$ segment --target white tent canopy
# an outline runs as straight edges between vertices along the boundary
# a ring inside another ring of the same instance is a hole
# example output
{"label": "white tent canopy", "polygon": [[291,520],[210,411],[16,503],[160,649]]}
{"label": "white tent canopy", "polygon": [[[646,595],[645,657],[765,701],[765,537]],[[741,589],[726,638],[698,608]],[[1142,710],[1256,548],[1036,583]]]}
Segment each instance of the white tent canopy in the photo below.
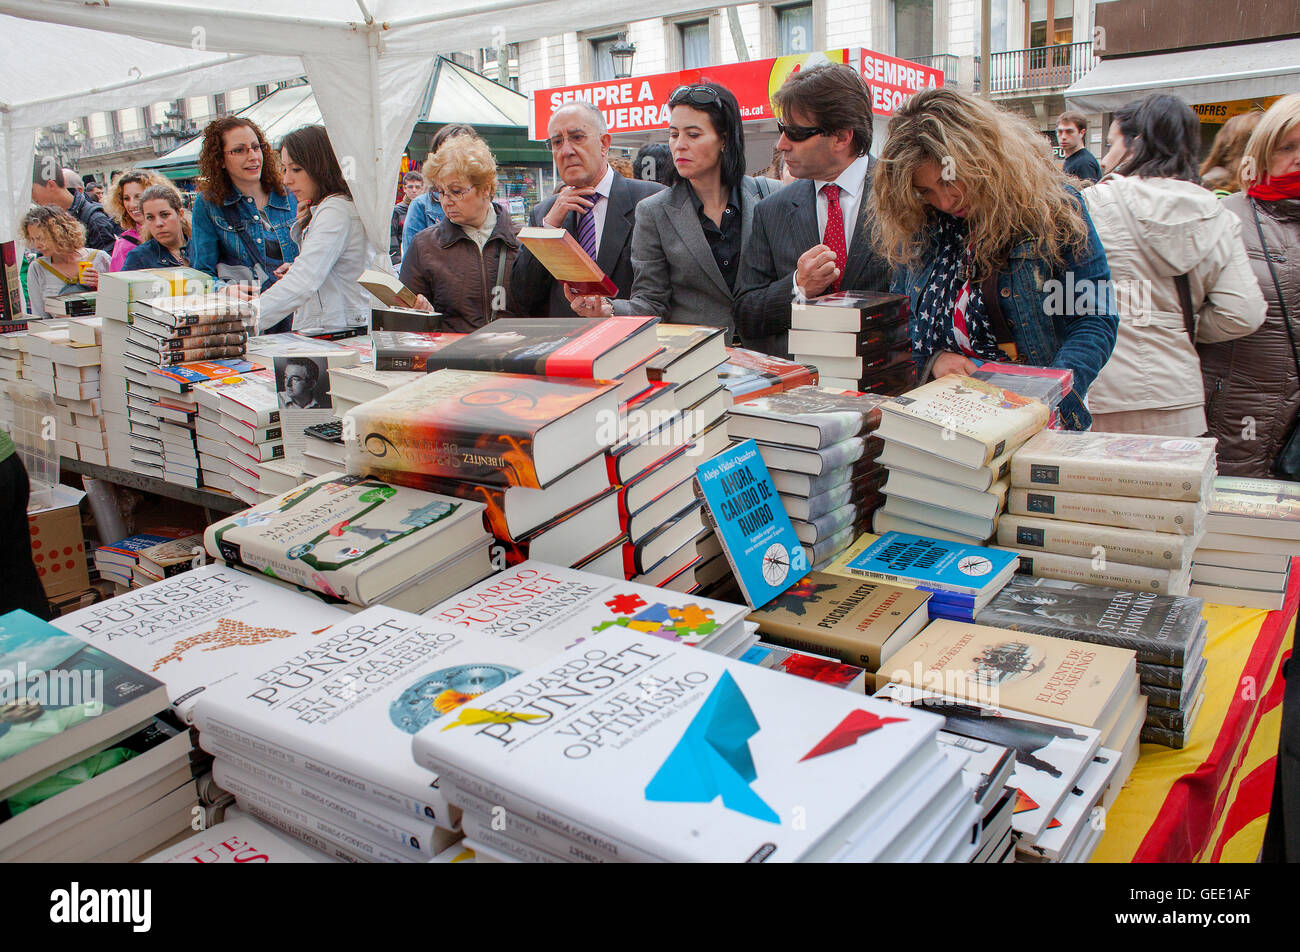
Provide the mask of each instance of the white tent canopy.
{"label": "white tent canopy", "polygon": [[[210,0],[202,4],[181,0],[0,0],[0,13],[40,23],[0,22],[0,57],[13,77],[0,80],[0,143],[5,159],[0,236],[9,235],[27,203],[35,128],[94,112],[306,74],[373,246],[386,249],[391,211],[388,183],[394,181],[438,52],[498,46],[612,22],[619,12],[605,0],[316,0],[310,6],[281,0]],[[666,15],[698,9],[698,0],[660,0],[658,14]]]}

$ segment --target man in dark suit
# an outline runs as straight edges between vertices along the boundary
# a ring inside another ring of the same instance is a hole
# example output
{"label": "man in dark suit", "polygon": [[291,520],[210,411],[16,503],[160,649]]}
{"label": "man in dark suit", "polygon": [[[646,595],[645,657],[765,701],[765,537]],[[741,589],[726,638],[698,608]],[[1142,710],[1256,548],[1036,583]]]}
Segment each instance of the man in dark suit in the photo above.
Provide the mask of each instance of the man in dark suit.
{"label": "man in dark suit", "polygon": [[[554,112],[548,126],[548,143],[564,187],[534,208],[529,224],[563,228],[571,232],[618,287],[618,298],[629,297],[632,286],[631,239],[638,201],[663,189],[659,183],[626,179],[609,167],[607,156],[611,139],[602,113],[588,102],[576,101]],[[575,316],[569,302],[575,297],[526,248],[521,248],[512,268],[510,292],[521,316]]]}
{"label": "man in dark suit", "polygon": [[789,357],[787,345],[792,303],[798,292],[808,298],[839,291],[888,291],[889,267],[872,249],[870,148],[872,136],[871,95],[866,84],[855,70],[843,65],[824,65],[792,74],[773,97],[781,132],[777,145],[789,170],[798,180],[760,202],[754,213],[753,229],[739,273],[734,314],[737,334],[745,347],[780,357]]}

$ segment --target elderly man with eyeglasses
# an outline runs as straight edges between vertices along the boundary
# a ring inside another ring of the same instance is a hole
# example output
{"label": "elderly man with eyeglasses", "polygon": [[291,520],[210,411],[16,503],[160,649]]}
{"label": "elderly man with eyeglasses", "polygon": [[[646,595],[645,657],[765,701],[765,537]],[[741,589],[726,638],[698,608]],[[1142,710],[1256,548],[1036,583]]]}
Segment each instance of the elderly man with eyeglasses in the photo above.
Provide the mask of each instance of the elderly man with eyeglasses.
{"label": "elderly man with eyeglasses", "polygon": [[792,74],[773,97],[781,134],[777,144],[789,172],[799,179],[759,203],[754,214],[753,228],[738,276],[734,315],[737,334],[748,348],[788,359],[788,337],[793,299],[842,291],[888,291],[889,268],[871,246],[871,167],[872,115],[870,90],[857,72],[846,65],[828,64]]}
{"label": "elderly man with eyeglasses", "polygon": [[[547,143],[564,186],[532,210],[530,225],[563,228],[571,233],[618,288],[618,298],[628,298],[633,282],[631,243],[637,204],[643,199],[664,189],[659,183],[623,178],[606,161],[611,139],[603,114],[593,105],[579,100],[557,109],[549,122]],[[525,247],[519,251],[512,268],[511,293],[516,312],[523,316],[576,316],[570,302],[577,296],[554,277]],[[608,306],[602,313],[613,313]]]}

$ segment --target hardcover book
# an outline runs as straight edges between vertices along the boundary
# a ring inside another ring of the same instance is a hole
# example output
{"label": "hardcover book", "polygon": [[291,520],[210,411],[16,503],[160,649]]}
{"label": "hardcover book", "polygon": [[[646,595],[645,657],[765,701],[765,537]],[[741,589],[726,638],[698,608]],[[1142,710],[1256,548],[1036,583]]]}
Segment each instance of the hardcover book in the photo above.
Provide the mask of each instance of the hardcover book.
{"label": "hardcover book", "polygon": [[617,285],[599,267],[573,235],[565,229],[540,226],[527,226],[519,230],[518,239],[550,273],[556,280],[572,286],[575,293],[601,295],[614,298],[619,292]]}
{"label": "hardcover book", "polygon": [[903,295],[864,291],[846,290],[795,302],[791,309],[791,329],[855,332],[866,330],[875,325],[906,325],[910,310],[908,299]]}
{"label": "hardcover book", "polygon": [[749,438],[770,443],[782,443],[814,449],[822,449],[875,429],[880,419],[880,405],[885,398],[869,394],[856,395],[836,393],[812,387],[800,387],[780,393],[735,403],[730,412],[728,435],[737,440]]}
{"label": "hardcover book", "polygon": [[809,573],[779,596],[749,615],[767,641],[797,650],[822,653],[873,672],[897,650],[929,622],[928,593],[879,582],[848,578],[814,571]]}
{"label": "hardcover book", "polygon": [[1012,631],[940,618],[901,648],[879,674],[893,681],[978,703],[1101,729],[1138,692],[1134,651],[1097,644],[1087,644],[1020,631]]}
{"label": "hardcover book", "polygon": [[1202,602],[1199,598],[1130,591],[1078,582],[1017,575],[1010,579],[975,619],[982,625],[1134,650],[1140,663],[1184,666],[1200,636]]}
{"label": "hardcover book", "polygon": [[4,729],[0,736],[0,800],[134,732],[166,704],[166,688],[150,674],[68,632],[17,609],[0,617],[0,697]]}
{"label": "hardcover book", "polygon": [[808,569],[804,552],[778,496],[754,441],[747,440],[697,466],[697,480],[712,521],[743,594],[751,607],[757,608],[764,605],[793,585]]}
{"label": "hardcover book", "polygon": [[194,699],[209,686],[239,671],[249,658],[284,639],[310,640],[332,624],[348,616],[343,611],[227,567],[210,565],[186,572],[110,600],[62,616],[54,621],[56,627],[165,682],[172,707],[185,721],[192,721]]}
{"label": "hardcover book", "polygon": [[1206,520],[1206,531],[1272,539],[1300,540],[1300,483],[1272,480],[1251,479],[1235,477],[1216,477],[1213,484],[1213,494]]}
{"label": "hardcover book", "polygon": [[646,636],[722,653],[729,651],[743,635],[744,607],[597,575],[587,572],[529,560],[492,576],[422,613],[430,622],[454,630],[470,630],[524,644],[539,639],[548,646],[565,637],[577,641],[616,625]]}
{"label": "hardcover book", "polygon": [[1012,462],[1012,485],[1024,488],[1048,487],[1065,491],[1195,502],[1207,497],[1216,463],[1213,438],[1181,438],[1060,430],[1045,430],[1023,445]]}
{"label": "hardcover book", "polygon": [[440,332],[408,332],[374,331],[371,335],[375,371],[427,371],[427,358],[454,341],[464,338],[464,334]]}
{"label": "hardcover book", "polygon": [[999,547],[1001,551],[1018,554],[1020,561],[1018,572],[1023,574],[1159,594],[1176,596],[1188,594],[1191,566],[1180,569],[1165,569],[1125,564],[1101,559],[1080,557],[1013,547]]}
{"label": "hardcover book", "polygon": [[650,360],[647,371],[651,380],[676,384],[686,384],[711,371],[727,359],[724,329],[714,327],[660,322],[654,326],[661,352]]}
{"label": "hardcover book", "polygon": [[1191,564],[1199,537],[1019,515],[1009,513],[1001,516],[997,525],[997,540],[1000,545],[1092,559],[1102,552],[1107,561],[1158,568],[1180,570]]}
{"label": "hardcover book", "polygon": [[482,520],[484,505],[403,487],[395,487],[373,479],[338,474],[320,477],[208,527],[203,540],[212,556],[260,570],[265,574],[361,605],[370,605],[402,588],[425,569],[459,555],[477,543],[488,543]]}
{"label": "hardcover book", "polygon": [[505,318],[494,321],[429,355],[425,362],[427,370],[452,369],[541,375],[553,377],[614,380],[654,355],[659,348],[655,333],[656,317],[612,317],[603,319],[567,318]]}
{"label": "hardcover book", "polygon": [[733,400],[756,398],[806,385],[816,386],[818,382],[817,368],[745,349],[728,347],[726,362],[718,368],[718,380],[732,395]]}
{"label": "hardcover book", "polygon": [[1007,493],[1007,510],[1010,514],[1184,535],[1196,537],[1205,530],[1206,502],[1175,501],[1103,494],[1070,492],[1041,487],[1030,489],[1013,486]]}
{"label": "hardcover book", "polygon": [[376,269],[366,269],[357,279],[357,283],[371,293],[386,307],[396,307],[415,308],[417,301],[417,295],[403,285],[396,276]]}
{"label": "hardcover book", "polygon": [[617,421],[618,403],[614,385],[597,381],[456,370],[441,370],[350,410],[345,419],[345,433],[349,426],[353,435],[346,441],[349,471],[360,472],[371,466],[501,486],[546,487],[575,464],[600,452],[602,421]]}
{"label": "hardcover book", "polygon": [[160,579],[183,573],[202,564],[204,550],[203,545],[203,534],[199,532],[146,547],[137,551],[137,565],[148,573]]}
{"label": "hardcover book", "polygon": [[878,435],[973,468],[986,466],[995,458],[1022,444],[1048,423],[1049,411],[1045,405],[972,378],[950,375],[888,400],[882,407],[883,414]]}
{"label": "hardcover book", "polygon": [[970,376],[1022,396],[1038,400],[1054,411],[1065,395],[1072,391],[1073,375],[1072,370],[985,361]]}
{"label": "hardcover book", "polygon": [[168,325],[175,326],[222,323],[238,320],[245,324],[253,322],[254,311],[252,303],[213,293],[163,297],[153,297],[146,300],[135,299],[131,306],[131,312]]}
{"label": "hardcover book", "polygon": [[166,847],[143,861],[147,863],[255,864],[274,863],[326,863],[340,861],[337,857],[313,848],[246,814],[233,807],[227,807],[222,821],[179,843]]}
{"label": "hardcover book", "polygon": [[[578,841],[610,860],[793,862],[831,859],[842,853],[901,796],[909,793],[914,772],[932,763],[933,739],[942,719],[744,663],[695,651],[612,627],[466,705],[455,724],[433,724],[418,733],[411,746],[417,762],[439,773],[454,802],[460,789]],[[582,726],[594,710],[618,711],[625,733],[614,743]],[[582,704],[561,706],[554,699],[566,693],[584,699]]]}

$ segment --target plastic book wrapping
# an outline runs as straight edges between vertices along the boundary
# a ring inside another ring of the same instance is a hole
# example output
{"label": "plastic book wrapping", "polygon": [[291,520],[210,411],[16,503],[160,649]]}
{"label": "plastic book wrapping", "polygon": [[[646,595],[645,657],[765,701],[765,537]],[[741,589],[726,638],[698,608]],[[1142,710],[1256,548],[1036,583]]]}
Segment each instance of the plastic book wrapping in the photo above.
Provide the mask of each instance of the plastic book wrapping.
{"label": "plastic book wrapping", "polygon": [[[611,628],[520,676],[514,683],[481,698],[454,728],[426,727],[412,741],[416,760],[443,775],[455,800],[460,789],[564,834],[613,860],[788,862],[832,857],[847,847],[854,812],[886,796],[895,774],[926,754],[941,721],[922,712],[901,712],[883,703],[823,685]],[[623,732],[611,742],[584,726],[595,710],[615,712]],[[789,821],[794,803],[806,806],[806,825]],[[571,695],[578,703],[555,704],[561,693]]]}
{"label": "plastic book wrapping", "polygon": [[874,673],[880,665],[882,648],[900,626],[917,617],[928,617],[928,593],[865,579],[853,579],[813,571],[788,590],[747,617],[757,623],[766,640],[789,648],[828,654],[847,664],[859,666]]}
{"label": "plastic book wrapping", "polygon": [[1138,497],[1062,491],[1043,487],[1030,489],[1013,486],[1007,493],[1007,510],[1010,514],[1184,535],[1197,536],[1205,530],[1206,507],[1205,502],[1173,501]]}
{"label": "plastic book wrapping", "polygon": [[1181,670],[1190,648],[1198,643],[1203,603],[1202,599],[1110,588],[1081,582],[1016,575],[1012,577],[977,616],[977,624],[1117,647],[1135,651],[1138,662],[1148,665],[1176,666]]}
{"label": "plastic book wrapping", "polygon": [[427,371],[427,357],[466,335],[458,333],[373,331],[371,337],[374,354],[373,366],[375,371]]}
{"label": "plastic book wrapping", "polygon": [[1292,523],[1300,522],[1300,483],[1268,479],[1256,479],[1220,476],[1215,478],[1213,486],[1214,491],[1209,506],[1209,513],[1214,516],[1226,515],[1247,517],[1262,520],[1276,520]]}
{"label": "plastic book wrapping", "polygon": [[818,373],[815,367],[741,348],[727,347],[727,361],[717,369],[719,381],[730,393],[734,401],[741,398],[751,399],[803,386],[816,386],[818,382]]}
{"label": "plastic book wrapping", "polygon": [[816,428],[820,433],[819,449],[875,429],[879,422],[882,397],[870,394],[858,396],[838,393],[809,386],[803,386],[779,393],[737,402],[731,408],[732,420],[728,430],[739,437],[744,422],[736,417],[755,417]]}
{"label": "plastic book wrapping", "polygon": [[[462,479],[491,485],[541,488],[533,455],[537,435],[548,425],[614,391],[614,385],[591,380],[549,379],[532,376],[443,369],[348,411],[344,424],[350,423],[355,435],[346,441],[349,471],[360,472],[367,466]],[[598,434],[591,433],[591,447],[574,448],[584,458],[599,450]]]}
{"label": "plastic book wrapping", "polygon": [[[593,378],[595,362],[615,348],[641,333],[653,334],[652,326],[658,318],[638,317],[615,317],[600,319],[554,317],[498,319],[427,356],[426,369],[452,369],[576,378]],[[622,367],[617,374],[625,373],[631,367]]]}
{"label": "plastic book wrapping", "polygon": [[1098,558],[1086,558],[1018,547],[998,546],[1000,550],[1018,555],[1020,559],[1018,572],[1022,574],[1165,595],[1187,595],[1190,583],[1191,566],[1180,569],[1166,569],[1126,564]]}
{"label": "plastic book wrapping", "polygon": [[301,638],[307,641],[347,615],[340,610],[227,567],[210,565],[199,568],[57,618],[55,626],[164,681],[175,713],[191,722],[195,698],[210,686],[236,674],[244,663],[286,639]]}
{"label": "plastic book wrapping", "polygon": [[1006,513],[999,518],[997,526],[997,540],[1000,545],[1028,548],[1091,559],[1099,557],[1127,564],[1180,570],[1190,565],[1200,537],[1042,518]]}
{"label": "plastic book wrapping", "polygon": [[1192,502],[1208,499],[1216,467],[1215,440],[1211,438],[1168,437],[1059,430],[1045,430],[1026,442],[1012,458],[1012,485],[1024,488],[1045,487],[1064,491]]}
{"label": "plastic book wrapping", "polygon": [[941,430],[964,436],[984,445],[985,453],[981,466],[1011,448],[1024,443],[1047,424],[1049,412],[1044,404],[970,377],[950,375],[930,382],[901,396],[893,397],[882,406],[883,412],[928,423]]}

